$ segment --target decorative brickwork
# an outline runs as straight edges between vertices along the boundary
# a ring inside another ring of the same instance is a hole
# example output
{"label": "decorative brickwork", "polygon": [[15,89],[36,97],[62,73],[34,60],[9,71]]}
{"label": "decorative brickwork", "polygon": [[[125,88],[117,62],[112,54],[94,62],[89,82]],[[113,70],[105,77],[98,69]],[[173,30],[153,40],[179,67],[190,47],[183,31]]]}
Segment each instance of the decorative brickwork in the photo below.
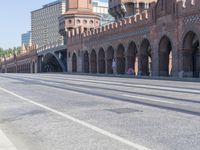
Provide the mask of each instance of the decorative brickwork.
{"label": "decorative brickwork", "polygon": [[[200,27],[199,23],[200,17],[200,0],[194,0],[178,1],[174,0],[160,0],[156,3],[151,3],[149,9],[140,9],[139,13],[129,17],[123,18],[115,22],[102,27],[98,27],[91,31],[78,33],[75,28],[68,33],[68,41],[67,45],[68,49],[68,53],[75,54],[80,50],[82,55],[77,57],[77,72],[106,73],[113,73],[112,68],[112,59],[115,59],[117,64],[117,73],[122,74],[127,73],[128,69],[132,68],[136,75],[170,76],[176,76],[199,77],[200,71],[199,41],[200,37]],[[72,58],[68,56],[68,71],[71,72],[72,64]],[[110,46],[114,50],[114,54],[110,58]],[[84,66],[88,66],[89,70],[85,71]],[[85,54],[87,50],[88,55],[86,59]],[[101,54],[105,53],[105,55]]]}
{"label": "decorative brickwork", "polygon": [[[67,47],[67,58],[68,72],[77,72],[94,73],[111,74],[115,73],[120,74],[134,74],[140,76],[158,76],[191,77],[200,77],[200,48],[199,44],[200,36],[200,0],[160,0],[150,3],[144,0],[140,0],[132,2],[132,0],[114,0],[110,1],[110,13],[116,18],[116,22],[110,23],[104,26],[97,25],[99,17],[91,12],[90,6],[86,4],[90,1],[86,0],[85,1],[84,5],[78,5],[77,1],[72,0],[73,4],[69,7],[75,6],[79,7],[75,10],[71,9],[67,9],[67,12],[59,18],[60,22],[60,33],[65,36],[65,43]],[[1,65],[3,71],[7,70],[15,66],[19,59],[9,58],[2,62]],[[38,58],[36,60],[40,60],[39,56],[34,55],[30,55],[30,51],[18,57],[23,58],[19,60],[34,60],[31,58]]]}

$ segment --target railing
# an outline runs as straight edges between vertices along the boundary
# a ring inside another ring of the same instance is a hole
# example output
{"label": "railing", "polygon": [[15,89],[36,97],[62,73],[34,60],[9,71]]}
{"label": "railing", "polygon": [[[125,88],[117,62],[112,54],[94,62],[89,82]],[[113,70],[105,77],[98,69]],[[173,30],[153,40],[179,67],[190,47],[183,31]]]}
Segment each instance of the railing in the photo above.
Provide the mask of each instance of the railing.
{"label": "railing", "polygon": [[39,53],[46,50],[53,48],[55,48],[59,46],[64,46],[64,41],[63,40],[61,41],[53,42],[46,45],[42,46],[38,48],[37,49],[37,53]]}

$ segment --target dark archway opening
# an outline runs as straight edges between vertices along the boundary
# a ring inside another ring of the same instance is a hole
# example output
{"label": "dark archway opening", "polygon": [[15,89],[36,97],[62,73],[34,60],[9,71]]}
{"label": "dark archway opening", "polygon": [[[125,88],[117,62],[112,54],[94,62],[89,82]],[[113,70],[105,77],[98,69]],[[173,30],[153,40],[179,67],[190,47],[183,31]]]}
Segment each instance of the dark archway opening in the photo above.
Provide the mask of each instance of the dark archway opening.
{"label": "dark archway opening", "polygon": [[105,52],[103,48],[102,47],[99,51],[98,58],[99,69],[99,73],[103,73],[101,74],[105,73]]}
{"label": "dark archway opening", "polygon": [[91,73],[97,73],[97,60],[96,51],[94,50],[92,50],[90,60],[91,58],[91,63],[90,61],[91,65]]}
{"label": "dark archway opening", "polygon": [[141,68],[141,75],[145,76],[149,76],[152,75],[152,52],[151,48],[150,43],[147,39],[144,39],[141,44],[140,49],[140,60],[141,66],[140,64]]}
{"label": "dark archway opening", "polygon": [[190,31],[186,35],[183,42],[183,71],[188,75],[186,76],[193,77],[199,77],[200,75],[200,54],[199,41],[198,37],[195,33]]}
{"label": "dark archway opening", "polygon": [[117,73],[120,74],[125,74],[125,50],[123,45],[119,45],[117,51]]}
{"label": "dark archway opening", "polygon": [[131,69],[129,68],[133,69],[134,73],[137,72],[138,68],[138,66],[136,66],[137,51],[137,48],[135,43],[133,42],[131,42],[128,47],[127,56],[128,69]]}
{"label": "dark archway opening", "polygon": [[112,46],[110,46],[107,51],[107,73],[109,74],[113,74],[112,63],[112,62],[114,58],[114,50]]}
{"label": "dark archway opening", "polygon": [[172,72],[172,47],[171,42],[167,36],[165,36],[160,40],[159,47],[159,76],[171,76]]}
{"label": "dark archway opening", "polygon": [[42,72],[63,72],[62,68],[59,63],[55,56],[52,54],[47,54],[44,58],[42,65]]}
{"label": "dark archway opening", "polygon": [[35,73],[35,62],[32,62],[32,73]]}
{"label": "dark archway opening", "polygon": [[77,72],[77,57],[75,53],[74,53],[72,57],[72,72]]}
{"label": "dark archway opening", "polygon": [[84,60],[83,58],[84,63],[82,64],[84,64],[83,69],[84,67],[84,73],[89,73],[89,55],[88,51],[85,51],[84,54]]}

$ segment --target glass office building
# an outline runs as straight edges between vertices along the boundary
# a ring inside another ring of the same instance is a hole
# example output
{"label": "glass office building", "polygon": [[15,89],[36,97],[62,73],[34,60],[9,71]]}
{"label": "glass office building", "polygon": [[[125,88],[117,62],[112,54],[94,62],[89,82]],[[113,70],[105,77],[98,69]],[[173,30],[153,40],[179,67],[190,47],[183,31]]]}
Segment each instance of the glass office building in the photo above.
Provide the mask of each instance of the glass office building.
{"label": "glass office building", "polygon": [[31,31],[28,31],[28,32],[21,35],[21,45],[29,45],[27,44],[31,43]]}

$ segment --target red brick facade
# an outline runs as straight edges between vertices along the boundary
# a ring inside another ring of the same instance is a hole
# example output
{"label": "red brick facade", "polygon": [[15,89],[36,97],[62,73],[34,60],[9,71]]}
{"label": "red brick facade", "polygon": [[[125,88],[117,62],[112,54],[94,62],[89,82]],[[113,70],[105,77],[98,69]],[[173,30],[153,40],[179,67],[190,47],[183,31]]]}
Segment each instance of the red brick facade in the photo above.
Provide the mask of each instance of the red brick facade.
{"label": "red brick facade", "polygon": [[151,3],[149,10],[142,10],[134,16],[128,17],[102,27],[96,28],[91,31],[79,33],[74,29],[68,32],[68,38],[67,42],[68,52],[68,72],[80,72],[103,73],[113,73],[112,64],[113,59],[116,59],[117,69],[117,73],[122,74],[126,73],[131,67],[137,75],[169,76],[199,77],[200,69],[200,50],[199,46],[200,32],[200,0],[189,0],[176,2],[176,0],[160,0],[156,3]]}
{"label": "red brick facade", "polygon": [[0,71],[6,73],[36,73],[37,71],[37,52],[35,48],[36,47],[27,47],[21,54],[16,56],[16,55],[9,58],[4,58],[4,59],[1,64]]}
{"label": "red brick facade", "polygon": [[[132,73],[141,76],[163,76],[186,77],[199,77],[200,73],[200,49],[199,45],[200,35],[200,0],[159,0],[148,5],[148,7],[137,7],[137,13],[125,15],[116,16],[117,21],[101,27],[98,26],[99,16],[92,13],[90,0],[81,0],[84,5],[81,5],[77,0],[73,0],[67,3],[68,8],[66,13],[59,18],[60,24],[60,33],[66,37],[65,41],[67,48],[67,64],[68,72],[100,73],[105,74],[111,74],[115,73],[120,74]],[[14,58],[5,59],[1,64],[1,70],[5,72],[36,72],[38,64],[37,51],[29,51]],[[129,0],[111,0],[118,3],[121,9],[125,6],[126,8],[131,6]],[[114,4],[110,4],[110,9],[114,8]],[[116,12],[121,10],[116,9],[113,14],[114,16]],[[121,2],[123,1],[123,7],[121,7]],[[124,13],[130,10],[132,9],[129,8]],[[143,2],[146,0],[137,0]]]}

